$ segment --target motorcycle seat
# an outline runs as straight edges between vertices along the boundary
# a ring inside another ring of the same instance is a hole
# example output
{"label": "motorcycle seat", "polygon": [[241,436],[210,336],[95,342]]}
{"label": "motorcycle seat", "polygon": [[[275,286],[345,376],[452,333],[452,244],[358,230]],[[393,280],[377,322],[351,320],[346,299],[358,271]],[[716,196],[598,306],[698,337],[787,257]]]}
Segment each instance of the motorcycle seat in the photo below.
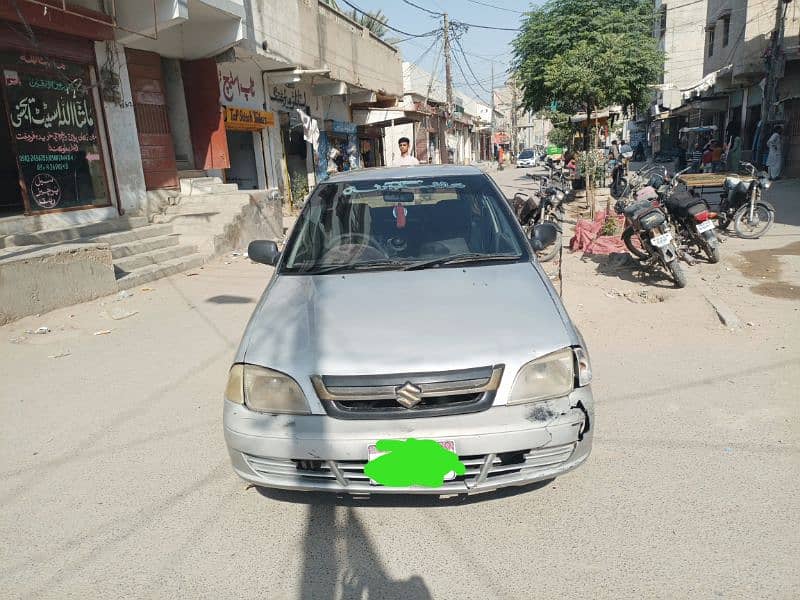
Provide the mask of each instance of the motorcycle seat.
{"label": "motorcycle seat", "polygon": [[623,210],[624,215],[631,221],[635,221],[640,216],[646,212],[651,210],[654,208],[651,202],[642,200],[644,201],[638,201],[628,205]]}
{"label": "motorcycle seat", "polygon": [[707,208],[706,203],[701,199],[693,196],[687,193],[681,193],[679,192],[667,198],[665,204],[668,210],[679,217],[686,217],[700,212],[699,207],[703,210]]}

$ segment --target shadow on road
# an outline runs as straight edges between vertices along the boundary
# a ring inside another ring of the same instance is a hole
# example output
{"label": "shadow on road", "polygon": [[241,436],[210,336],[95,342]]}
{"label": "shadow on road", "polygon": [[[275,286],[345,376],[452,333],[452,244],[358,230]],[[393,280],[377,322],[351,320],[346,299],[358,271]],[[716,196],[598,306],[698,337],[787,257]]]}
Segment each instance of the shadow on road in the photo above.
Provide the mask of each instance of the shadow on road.
{"label": "shadow on road", "polygon": [[210,303],[219,304],[250,304],[256,301],[252,298],[240,296],[228,295],[220,295],[206,299],[206,302]]}
{"label": "shadow on road", "polygon": [[[670,275],[660,267],[643,265],[629,255],[626,261],[612,261],[609,257],[617,255],[604,255],[586,254],[580,259],[584,262],[592,262],[596,264],[596,271],[599,275],[632,283],[642,283],[652,287],[670,289],[675,287]],[[681,266],[685,269],[690,268],[683,262]]]}
{"label": "shadow on road", "polygon": [[405,600],[432,600],[432,595],[423,578],[415,574],[406,580],[393,580],[385,568],[362,524],[361,520],[352,508],[340,510],[333,504],[313,504],[308,507],[306,531],[304,539],[304,564],[299,598],[311,598],[346,600],[361,600],[365,598],[401,598]]}

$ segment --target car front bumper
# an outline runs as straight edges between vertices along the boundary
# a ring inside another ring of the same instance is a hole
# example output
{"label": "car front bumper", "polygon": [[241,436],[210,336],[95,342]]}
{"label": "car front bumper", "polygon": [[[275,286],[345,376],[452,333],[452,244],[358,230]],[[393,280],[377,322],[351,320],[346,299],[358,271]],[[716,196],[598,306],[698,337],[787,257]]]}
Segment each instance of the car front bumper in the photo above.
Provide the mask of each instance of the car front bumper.
{"label": "car front bumper", "polygon": [[[341,420],[322,415],[270,415],[253,412],[242,406],[225,401],[224,414],[224,433],[234,470],[242,478],[259,486],[297,491],[325,491],[360,495],[398,493],[451,495],[476,493],[552,479],[577,467],[587,459],[591,451],[594,422],[591,390],[587,387],[574,391],[569,397],[526,405],[494,407],[484,412],[464,415],[398,420]],[[380,440],[409,438],[453,441],[461,462],[466,466],[466,474],[435,488],[421,487],[387,487],[371,484],[363,469],[368,460],[368,447]]]}

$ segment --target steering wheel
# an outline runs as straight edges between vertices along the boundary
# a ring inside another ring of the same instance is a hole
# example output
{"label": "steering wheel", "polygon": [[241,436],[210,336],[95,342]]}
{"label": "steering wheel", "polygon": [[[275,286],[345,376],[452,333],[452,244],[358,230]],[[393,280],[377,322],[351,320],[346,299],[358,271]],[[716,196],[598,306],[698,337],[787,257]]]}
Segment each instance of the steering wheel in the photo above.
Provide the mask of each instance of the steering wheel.
{"label": "steering wheel", "polygon": [[364,258],[368,260],[379,260],[388,258],[387,252],[373,239],[364,233],[352,232],[339,235],[333,241],[331,249],[327,252],[325,256],[334,255],[348,255],[352,258]]}

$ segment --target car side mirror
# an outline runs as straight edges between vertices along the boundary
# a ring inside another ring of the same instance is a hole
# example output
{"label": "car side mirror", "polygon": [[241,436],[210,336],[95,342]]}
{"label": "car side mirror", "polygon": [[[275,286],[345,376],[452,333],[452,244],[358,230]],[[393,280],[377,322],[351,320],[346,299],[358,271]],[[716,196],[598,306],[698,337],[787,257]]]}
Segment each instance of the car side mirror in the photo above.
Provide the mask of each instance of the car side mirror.
{"label": "car side mirror", "polygon": [[267,240],[257,240],[250,243],[248,247],[248,255],[251,260],[263,264],[271,266],[276,266],[280,257],[280,252],[275,241]]}
{"label": "car side mirror", "polygon": [[541,223],[534,227],[531,237],[531,245],[536,252],[540,252],[557,241],[558,233],[558,228],[552,223]]}

